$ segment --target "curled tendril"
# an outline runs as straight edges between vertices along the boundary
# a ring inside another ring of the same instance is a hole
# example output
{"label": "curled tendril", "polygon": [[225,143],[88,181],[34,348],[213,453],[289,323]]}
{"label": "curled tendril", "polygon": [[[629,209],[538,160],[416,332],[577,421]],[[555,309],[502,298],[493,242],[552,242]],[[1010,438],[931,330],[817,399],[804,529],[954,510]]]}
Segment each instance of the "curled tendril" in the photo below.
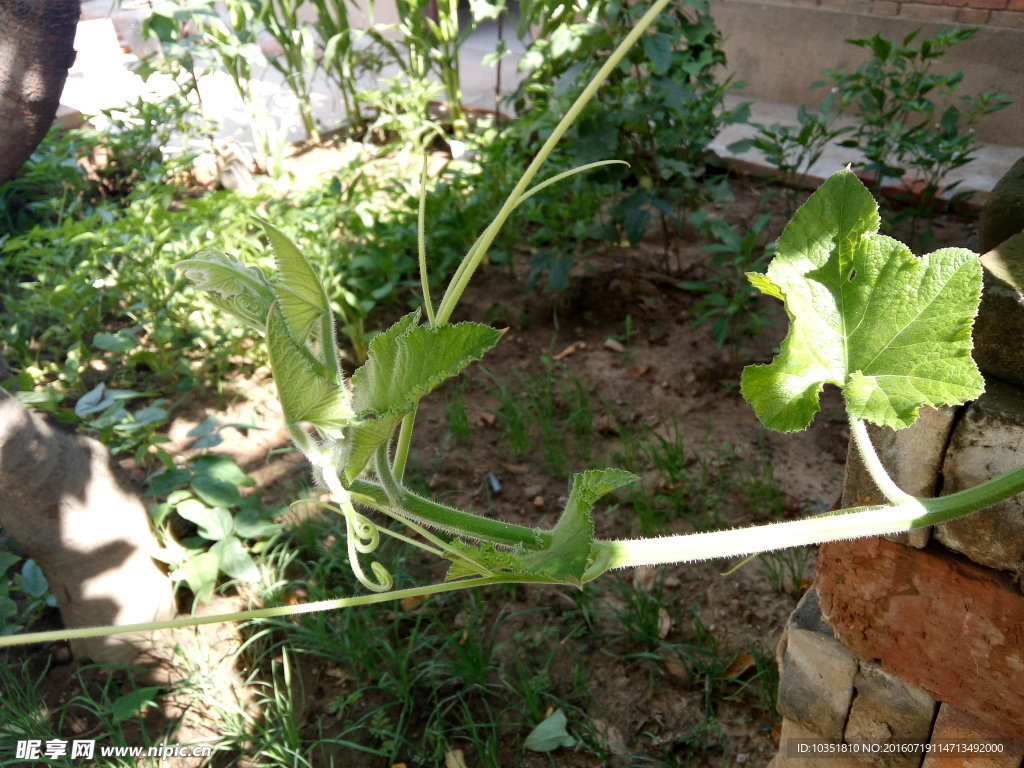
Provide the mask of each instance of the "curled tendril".
{"label": "curled tendril", "polygon": [[[379,540],[379,534],[375,526],[354,510],[350,503],[342,506],[347,526],[347,544],[349,561],[354,575],[363,586],[372,591],[379,592],[389,591],[393,586],[393,577],[381,563],[376,561],[371,563],[371,570],[377,581],[369,578],[364,571],[358,557],[360,552],[368,553],[374,550]],[[362,527],[353,517],[360,518],[368,524],[373,530],[373,534],[368,538],[361,538],[357,528]],[[367,542],[371,541],[373,545],[367,548]]]}
{"label": "curled tendril", "polygon": [[353,540],[356,551],[365,554],[371,553],[378,547],[380,539],[380,532],[377,525],[353,509],[346,516],[349,520],[349,536],[354,536]]}
{"label": "curled tendril", "polygon": [[369,578],[364,571],[359,560],[359,554],[368,554],[375,551],[380,541],[380,533],[378,527],[370,520],[356,511],[348,491],[342,485],[331,460],[331,452],[324,450],[313,463],[318,470],[333,500],[338,504],[346,522],[348,556],[353,573],[362,585],[371,591],[382,592],[390,590],[393,586],[393,578],[386,568],[379,562],[371,562],[371,570],[376,580]]}

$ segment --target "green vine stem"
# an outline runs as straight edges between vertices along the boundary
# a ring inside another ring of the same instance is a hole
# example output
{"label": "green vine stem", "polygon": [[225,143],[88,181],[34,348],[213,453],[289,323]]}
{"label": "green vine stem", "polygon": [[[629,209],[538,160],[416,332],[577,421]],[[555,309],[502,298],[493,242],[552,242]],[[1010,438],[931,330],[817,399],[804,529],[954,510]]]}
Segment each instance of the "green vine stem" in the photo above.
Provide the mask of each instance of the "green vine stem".
{"label": "green vine stem", "polygon": [[[591,580],[610,568],[716,559],[830,541],[901,532],[914,528],[945,522],[992,505],[1024,491],[1024,466],[976,487],[943,497],[916,500],[917,504],[863,507],[808,519],[735,530],[638,540],[596,541],[593,545],[593,563],[583,576],[583,581]],[[533,583],[560,584],[557,580],[524,574],[501,574],[446,583],[307,604],[255,610],[205,617],[193,617],[143,624],[65,630],[0,637],[0,647],[178,628],[229,621],[279,617],[372,604],[384,601],[437,594],[466,588],[505,583]],[[476,521],[497,526],[499,537],[519,544],[550,544],[550,533],[485,519],[458,512]],[[379,485],[357,480],[350,490],[354,500],[371,502],[374,507],[390,507],[387,492]],[[402,503],[415,507],[420,512],[428,512],[426,526],[441,527],[430,519],[440,511],[457,512],[402,490]]]}
{"label": "green vine stem", "polygon": [[548,584],[557,582],[543,577],[527,575],[506,576],[498,575],[393,591],[303,604],[251,610],[211,616],[191,617],[139,624],[61,630],[5,636],[0,636],[0,648],[20,645],[107,636],[129,633],[142,633],[234,621],[292,616],[338,609],[369,605],[392,600],[400,600],[412,597],[427,597],[437,594],[475,587],[506,583],[533,583]]}
{"label": "green vine stem", "polygon": [[357,479],[350,484],[349,489],[353,499],[392,516],[405,520],[411,520],[421,526],[481,540],[508,547],[543,548],[551,544],[551,532],[481,517],[450,507],[420,496],[397,484],[397,504],[393,503],[387,491],[380,485],[369,481]]}
{"label": "green vine stem", "polygon": [[[758,553],[798,546],[848,539],[904,532],[911,529],[942,523],[986,508],[1024,491],[1024,466],[980,485],[953,494],[930,499],[911,498],[909,503],[854,508],[803,520],[770,524],[751,528],[648,539],[594,542],[598,553],[594,566],[603,565],[601,569],[695,561]],[[600,574],[588,571],[583,580],[594,578]]]}
{"label": "green vine stem", "polygon": [[912,505],[917,503],[924,512],[924,507],[916,498],[900,489],[889,475],[877,454],[872,443],[864,421],[851,418],[849,422],[851,433],[858,451],[869,474],[883,495],[893,505]]}

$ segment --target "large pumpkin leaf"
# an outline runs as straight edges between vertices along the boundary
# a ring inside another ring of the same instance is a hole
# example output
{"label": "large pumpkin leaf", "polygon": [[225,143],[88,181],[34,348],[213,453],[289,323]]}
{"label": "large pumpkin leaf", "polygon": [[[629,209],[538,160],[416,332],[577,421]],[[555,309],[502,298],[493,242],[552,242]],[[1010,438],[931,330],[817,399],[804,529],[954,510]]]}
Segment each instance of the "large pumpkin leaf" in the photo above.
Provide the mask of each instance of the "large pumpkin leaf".
{"label": "large pumpkin leaf", "polygon": [[971,357],[971,327],[980,300],[981,272],[976,255],[964,249],[946,248],[919,259],[895,239],[878,235],[878,206],[868,191],[851,171],[835,173],[798,211],[778,242],[777,252],[765,275],[751,275],[751,282],[762,291],[783,300],[792,325],[779,353],[769,365],[748,366],[742,374],[741,391],[766,427],[780,431],[804,430],[819,408],[818,395],[825,382],[843,387],[849,417],[893,428],[907,427],[915,421],[920,407],[960,404],[980,395],[985,385]]}

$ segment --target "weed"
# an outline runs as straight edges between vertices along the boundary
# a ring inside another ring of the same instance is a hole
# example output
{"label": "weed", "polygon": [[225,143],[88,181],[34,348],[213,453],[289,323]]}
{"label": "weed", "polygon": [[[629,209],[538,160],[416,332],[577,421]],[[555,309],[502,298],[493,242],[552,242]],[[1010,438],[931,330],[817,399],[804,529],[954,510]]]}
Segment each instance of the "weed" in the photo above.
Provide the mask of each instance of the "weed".
{"label": "weed", "polygon": [[697,316],[693,323],[695,327],[710,323],[715,344],[720,349],[739,336],[757,336],[768,323],[761,309],[762,305],[757,290],[747,280],[747,274],[763,269],[775,250],[774,243],[765,243],[765,229],[771,220],[771,214],[764,214],[757,219],[744,234],[737,233],[721,219],[699,211],[691,216],[691,222],[720,242],[701,247],[712,254],[705,265],[712,274],[707,280],[680,282],[676,287],[700,293],[701,298],[692,310]]}
{"label": "weed", "polygon": [[815,549],[810,547],[795,547],[773,552],[766,552],[759,556],[760,566],[774,588],[797,596],[803,593],[806,570]]}
{"label": "weed", "polygon": [[472,443],[472,433],[465,407],[464,397],[465,391],[465,383],[463,379],[460,383],[450,388],[445,396],[444,407],[448,429],[458,442],[467,446]]}

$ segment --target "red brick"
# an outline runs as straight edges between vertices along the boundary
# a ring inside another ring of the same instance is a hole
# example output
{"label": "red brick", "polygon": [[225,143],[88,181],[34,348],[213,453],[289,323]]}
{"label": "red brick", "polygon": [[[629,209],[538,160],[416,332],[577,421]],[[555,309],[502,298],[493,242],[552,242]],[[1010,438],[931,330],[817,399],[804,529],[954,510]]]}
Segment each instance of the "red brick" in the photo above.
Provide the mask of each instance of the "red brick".
{"label": "red brick", "polygon": [[900,3],[892,0],[874,0],[871,6],[871,12],[877,15],[890,16],[895,16],[899,14]]}
{"label": "red brick", "polygon": [[971,715],[980,718],[1008,736],[1024,737],[1024,597],[1010,575],[981,567],[936,546],[918,551],[877,537],[822,545],[819,557],[816,579],[823,616],[840,640],[855,656],[865,661],[877,660],[885,670]]}
{"label": "red brick", "polygon": [[1013,11],[1017,11],[1024,12],[1024,0],[1010,0],[1008,10]]}
{"label": "red brick", "polygon": [[982,754],[959,756],[946,752],[935,751],[927,754],[921,768],[1018,768],[1024,758],[1024,741],[1019,740],[1009,743],[993,741],[993,735],[990,726],[946,704],[942,704],[933,726],[930,742],[932,745],[977,744],[990,743],[993,747],[1000,746],[1003,751],[999,754]]}
{"label": "red brick", "polygon": [[986,10],[982,10],[962,8],[957,11],[956,21],[962,23],[973,25],[981,25],[988,24],[991,12]]}
{"label": "red brick", "polygon": [[993,11],[991,14],[990,23],[994,26],[1024,28],[1024,13],[1012,11]]}
{"label": "red brick", "polygon": [[944,4],[948,6],[960,7],[967,6],[968,0],[944,0]]}
{"label": "red brick", "polygon": [[968,0],[968,6],[972,8],[994,10],[1001,10],[1007,8],[1009,0]]}
{"label": "red brick", "polygon": [[938,5],[922,5],[914,3],[909,3],[903,2],[901,9],[901,16],[928,20],[941,21],[955,21],[957,10],[956,8]]}

